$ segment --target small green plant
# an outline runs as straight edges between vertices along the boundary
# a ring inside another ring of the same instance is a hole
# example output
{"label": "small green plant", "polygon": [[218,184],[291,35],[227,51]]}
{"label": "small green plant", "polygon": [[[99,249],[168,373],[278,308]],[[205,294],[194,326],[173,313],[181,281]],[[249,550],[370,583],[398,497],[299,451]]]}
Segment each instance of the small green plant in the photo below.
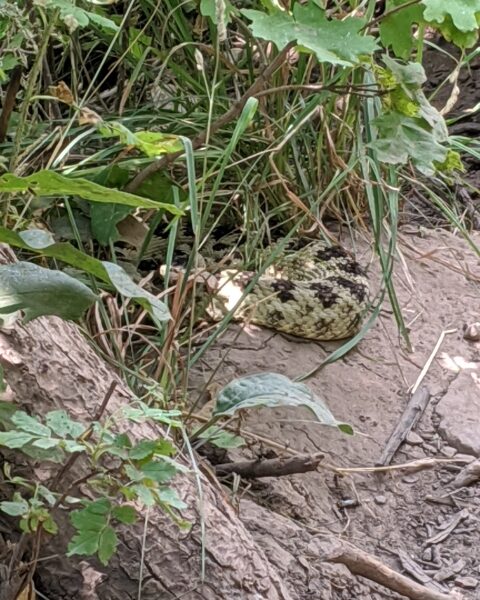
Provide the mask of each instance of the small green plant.
{"label": "small green plant", "polygon": [[[10,403],[0,403],[0,422],[6,431],[0,432],[0,446],[21,452],[33,461],[45,464],[54,462],[61,466],[47,482],[31,481],[13,474],[11,465],[5,462],[0,489],[11,498],[0,503],[0,510],[8,515],[20,518],[20,528],[26,535],[42,531],[50,535],[58,534],[58,514],[68,511],[75,533],[68,545],[68,554],[95,555],[106,565],[118,546],[115,525],[135,523],[138,508],[145,506],[157,506],[168,513],[182,527],[189,526],[178,514],[186,505],[178,496],[172,484],[177,473],[185,473],[188,469],[175,458],[177,452],[172,441],[165,437],[135,442],[124,432],[116,433],[134,423],[155,422],[172,429],[181,427],[180,411],[151,408],[139,401],[108,417],[103,425],[97,420],[88,427],[71,419],[64,410],[51,411],[41,419],[16,410]],[[77,460],[81,461],[84,474],[79,481],[72,481],[65,487],[70,471]],[[88,488],[88,495],[79,493],[78,487],[80,483]]]}

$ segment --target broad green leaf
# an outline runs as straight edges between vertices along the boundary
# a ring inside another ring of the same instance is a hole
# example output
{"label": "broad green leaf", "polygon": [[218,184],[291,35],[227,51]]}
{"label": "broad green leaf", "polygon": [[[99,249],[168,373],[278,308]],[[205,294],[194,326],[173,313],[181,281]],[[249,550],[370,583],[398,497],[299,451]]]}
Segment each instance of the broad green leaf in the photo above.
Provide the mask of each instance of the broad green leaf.
{"label": "broad green leaf", "polygon": [[21,411],[17,411],[12,417],[12,422],[20,429],[29,433],[32,433],[39,436],[44,436],[49,437],[51,434],[51,430],[47,427],[40,423],[38,419],[29,415],[25,412]]}
{"label": "broad green leaf", "polygon": [[[461,49],[470,48],[476,45],[479,37],[479,31],[478,29],[471,31],[461,31],[455,26],[450,16],[447,16],[443,22],[439,25],[437,27],[443,37],[449,42],[451,42],[456,45]],[[479,22],[480,20],[480,12],[479,14]]]}
{"label": "broad green leaf", "polygon": [[424,17],[427,21],[432,22],[442,23],[446,17],[450,17],[455,27],[464,32],[478,30],[478,23],[477,18],[480,12],[480,0],[422,0],[422,4],[425,6]]}
{"label": "broad green leaf", "polygon": [[103,265],[107,271],[110,281],[114,285],[118,292],[126,297],[135,299],[142,307],[156,319],[161,322],[170,320],[170,314],[166,305],[152,294],[136,285],[132,281],[121,267],[113,263],[103,261]]}
{"label": "broad green leaf", "polygon": [[6,432],[0,432],[0,445],[5,446],[9,448],[21,448],[35,439],[35,436],[19,431],[8,431]]}
{"label": "broad green leaf", "polygon": [[361,61],[361,56],[370,55],[378,48],[375,40],[372,36],[360,34],[360,30],[366,22],[362,19],[350,17],[343,20],[327,20],[324,11],[311,2],[304,6],[295,2],[292,15],[284,11],[277,11],[272,14],[268,14],[260,11],[247,9],[241,11],[252,23],[250,27],[254,36],[274,42],[278,49],[282,49],[291,42],[295,42],[301,47],[315,53],[319,61],[344,66],[351,66]]}
{"label": "broad green leaf", "polygon": [[70,419],[69,415],[63,410],[57,410],[48,412],[45,419],[46,423],[55,434],[63,438],[67,437],[76,438],[83,434],[86,428],[81,424]]}
{"label": "broad green leaf", "polygon": [[220,429],[217,425],[213,425],[201,433],[198,437],[201,439],[206,439],[212,444],[220,448],[228,449],[229,448],[236,448],[245,445],[245,440],[241,437],[227,431]]}
{"label": "broad green leaf", "polygon": [[0,177],[0,192],[30,192],[38,196],[76,196],[92,202],[110,203],[138,208],[144,208],[163,209],[175,215],[182,215],[182,211],[173,205],[166,203],[149,200],[136,195],[103,186],[83,178],[71,178],[63,176],[53,171],[44,170],[23,178],[7,173]]}
{"label": "broad green leaf", "polygon": [[0,502],[0,510],[5,513],[11,516],[21,516],[27,514],[29,510],[29,505],[27,501],[20,497],[17,501],[6,501]]}
{"label": "broad green leaf", "polygon": [[422,0],[422,4],[425,6],[424,15],[425,20],[432,26],[438,29],[447,41],[452,42],[461,48],[468,48],[474,46],[478,39],[478,25],[480,21],[480,0]]}
{"label": "broad green leaf", "polygon": [[[400,58],[408,59],[414,46],[415,42],[413,35],[413,26],[424,22],[423,17],[423,7],[417,4],[408,6],[401,10],[396,11],[381,20],[379,26],[381,41],[385,48],[391,47],[395,55]],[[405,3],[405,0],[387,0],[385,8],[386,13]]]}
{"label": "broad green leaf", "polygon": [[110,242],[116,242],[119,238],[119,234],[116,225],[128,215],[131,211],[130,207],[113,204],[105,204],[103,205],[98,204],[92,205],[91,214],[91,226],[92,234],[99,243],[104,246],[108,246]]}
{"label": "broad green leaf", "polygon": [[80,444],[73,440],[62,440],[61,444],[61,448],[65,450],[66,452],[70,453],[81,452],[85,450],[85,446]]}
{"label": "broad green leaf", "polygon": [[146,131],[141,131],[133,132],[120,122],[108,122],[102,121],[98,129],[101,134],[105,137],[119,136],[120,142],[125,145],[135,147],[141,151],[147,156],[151,157],[160,156],[164,154],[177,152],[183,150],[183,145],[178,136],[160,132]]}
{"label": "broad green leaf", "polygon": [[[160,322],[168,320],[170,316],[166,305],[151,294],[138,286],[133,282],[121,267],[112,263],[99,261],[76,249],[68,243],[59,243],[40,247],[42,242],[47,243],[53,239],[43,231],[39,234],[34,234],[37,230],[28,230],[19,234],[8,229],[0,226],[0,242],[7,243],[12,246],[31,250],[62,261],[93,275],[99,279],[112,285],[120,293],[135,300],[148,312]],[[67,275],[60,272],[43,269],[49,273],[56,273],[53,278],[65,278],[74,282],[83,289],[87,290],[91,297],[96,298],[87,287]],[[81,296],[77,293],[78,297],[72,306],[59,306],[63,313],[69,314],[70,310],[75,308],[77,303],[81,300]],[[9,306],[16,306],[15,310],[22,308],[21,303],[9,301]],[[32,247],[25,241],[25,237],[29,240],[34,238],[36,247]],[[2,280],[0,280],[0,308],[2,305]],[[77,317],[68,317],[63,314],[49,312],[44,314],[57,314],[66,318],[79,318]],[[33,265],[29,265],[34,269],[42,269]],[[24,282],[28,291],[28,280]],[[0,267],[1,268],[13,268],[10,266]],[[59,304],[59,298],[55,305]]]}
{"label": "broad green leaf", "polygon": [[50,232],[45,230],[37,229],[28,229],[18,233],[18,234],[27,246],[35,250],[39,250],[49,246],[55,244],[55,240]]}
{"label": "broad green leaf", "polygon": [[0,265],[0,313],[12,313],[18,310],[23,310],[26,322],[43,315],[55,315],[67,320],[78,320],[97,298],[89,288],[82,283],[60,271],[51,270],[26,262],[18,262],[10,265]]}
{"label": "broad green leaf", "polygon": [[[52,239],[49,234],[41,230],[28,230],[18,233],[1,226],[0,227],[0,241],[8,244],[11,246],[37,252],[43,256],[54,258],[88,273],[105,282],[110,283],[108,275],[101,261],[91,257],[77,249],[68,243],[54,243],[50,245]],[[27,240],[32,241],[32,237],[35,245],[31,246]],[[45,245],[41,246],[42,240]]]}
{"label": "broad green leaf", "polygon": [[119,26],[111,20],[99,14],[92,12],[88,12],[88,17],[91,22],[99,26],[100,28],[115,31],[119,31]]}
{"label": "broad green leaf", "polygon": [[178,137],[159,132],[147,131],[140,131],[135,133],[138,147],[146,156],[155,157],[174,152],[180,151],[184,148]]}
{"label": "broad green leaf", "polygon": [[131,506],[127,505],[120,506],[115,506],[112,511],[112,516],[116,518],[119,521],[124,524],[132,524],[136,522],[137,518],[137,513],[135,509]]}
{"label": "broad green leaf", "polygon": [[60,446],[61,440],[54,438],[39,438],[32,443],[32,446],[44,449],[49,449]]}
{"label": "broad green leaf", "polygon": [[261,373],[236,379],[231,382],[220,391],[217,396],[213,416],[230,416],[241,410],[250,408],[287,406],[292,407],[306,407],[315,415],[318,421],[326,425],[337,427],[347,433],[353,433],[352,428],[347,424],[338,422],[321,399],[315,396],[306,385],[292,382],[289,378],[277,373]]}
{"label": "broad green leaf", "polygon": [[0,423],[5,425],[11,422],[11,418],[16,411],[17,411],[17,407],[11,402],[0,401]]}
{"label": "broad green leaf", "polygon": [[56,523],[51,516],[50,514],[47,518],[42,521],[42,527],[44,530],[52,535],[56,535],[58,532],[58,527]]}
{"label": "broad green leaf", "polygon": [[107,565],[110,559],[114,553],[117,547],[118,539],[114,529],[110,526],[107,526],[101,533],[99,537],[98,550],[98,557],[100,561],[103,565]]}
{"label": "broad green leaf", "polygon": [[406,164],[410,159],[420,171],[427,175],[432,175],[435,171],[434,162],[443,163],[447,155],[447,149],[436,140],[433,133],[422,126],[422,120],[406,117],[398,113],[390,112],[375,119],[373,123],[378,129],[378,138],[369,145],[378,153],[378,157],[382,162],[394,164]]}
{"label": "broad green leaf", "polygon": [[[91,230],[94,237],[99,243],[106,246],[111,241],[117,241],[119,236],[116,224],[134,209],[131,207],[114,204],[108,204],[92,203],[90,209]],[[95,183],[110,188],[123,188],[128,182],[130,178],[130,173],[117,165],[112,165],[102,170],[94,179]],[[154,198],[159,198],[158,193]]]}

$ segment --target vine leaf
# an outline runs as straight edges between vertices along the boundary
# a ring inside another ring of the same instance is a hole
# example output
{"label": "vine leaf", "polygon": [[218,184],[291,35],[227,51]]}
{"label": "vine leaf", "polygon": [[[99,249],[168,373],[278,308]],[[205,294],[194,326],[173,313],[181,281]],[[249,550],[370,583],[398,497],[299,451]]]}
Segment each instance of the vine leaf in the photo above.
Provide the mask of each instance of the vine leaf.
{"label": "vine leaf", "polygon": [[366,21],[359,18],[348,18],[342,21],[338,20],[328,20],[325,15],[325,11],[311,2],[305,5],[295,3],[292,14],[285,11],[278,10],[270,14],[259,11],[247,9],[241,11],[252,23],[250,27],[256,37],[272,41],[280,50],[293,41],[302,49],[314,52],[319,61],[344,66],[351,66],[361,61],[362,56],[371,54],[378,48],[374,37],[359,33]]}

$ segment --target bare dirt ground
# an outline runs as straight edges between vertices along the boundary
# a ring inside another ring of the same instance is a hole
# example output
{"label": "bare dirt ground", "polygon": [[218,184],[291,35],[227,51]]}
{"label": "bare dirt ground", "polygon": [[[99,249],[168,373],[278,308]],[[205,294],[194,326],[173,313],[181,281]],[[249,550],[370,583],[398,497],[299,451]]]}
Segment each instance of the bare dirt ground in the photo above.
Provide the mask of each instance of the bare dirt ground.
{"label": "bare dirt ground", "polygon": [[[410,390],[433,355],[423,383],[431,393],[429,405],[407,442],[402,444],[391,463],[395,465],[426,458],[473,460],[480,455],[480,343],[465,340],[463,327],[479,320],[480,261],[464,240],[445,231],[414,231],[410,227],[401,234],[400,252],[395,266],[396,288],[403,314],[408,325],[412,349],[409,353],[387,305],[358,347],[305,382],[323,398],[337,418],[351,423],[357,432],[353,438],[313,422],[310,413],[301,409],[266,409],[251,411],[243,424],[244,428],[304,454],[325,453],[325,463],[341,467],[374,467],[408,400]],[[449,461],[416,473],[394,470],[386,474],[366,473],[339,478],[327,470],[241,483],[234,494],[229,480],[226,489],[248,529],[284,578],[292,598],[334,600],[401,598],[393,593],[347,573],[344,567],[319,561],[323,533],[330,532],[376,555],[385,563],[437,591],[457,590],[465,599],[480,599],[479,483],[458,488],[452,483],[463,465]],[[213,379],[216,384],[223,384],[238,376],[271,370],[295,378],[315,368],[339,343],[318,344],[294,341],[260,328],[233,326],[210,352],[192,383],[197,389],[210,378],[213,368],[220,366]],[[231,459],[271,454],[272,450],[257,444],[248,450],[230,452]],[[373,254],[366,244],[359,242],[356,253],[361,263],[368,264]],[[378,284],[378,268],[370,264],[371,279]],[[434,349],[443,333],[444,338],[439,348]]]}

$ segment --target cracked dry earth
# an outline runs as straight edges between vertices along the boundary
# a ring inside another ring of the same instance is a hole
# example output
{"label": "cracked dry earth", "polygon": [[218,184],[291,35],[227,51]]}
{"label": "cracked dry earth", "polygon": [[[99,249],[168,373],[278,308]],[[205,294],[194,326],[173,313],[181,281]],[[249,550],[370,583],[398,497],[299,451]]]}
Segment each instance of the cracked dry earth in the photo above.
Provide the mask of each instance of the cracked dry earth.
{"label": "cracked dry earth", "polygon": [[[351,423],[358,433],[352,438],[313,422],[309,413],[300,409],[265,409],[249,412],[242,427],[304,453],[325,452],[326,462],[341,467],[373,467],[378,460],[408,401],[408,393],[434,352],[423,382],[432,395],[428,407],[416,427],[394,456],[393,465],[426,458],[452,459],[433,468],[412,473],[394,469],[387,474],[366,473],[340,478],[325,470],[286,477],[257,480],[248,485],[243,482],[231,500],[238,505],[239,515],[284,578],[292,598],[334,600],[401,598],[396,594],[351,574],[342,566],[319,562],[316,544],[327,531],[377,556],[386,564],[439,592],[457,591],[466,599],[480,599],[480,483],[456,488],[454,480],[464,466],[453,459],[472,460],[480,456],[480,343],[464,339],[464,327],[480,319],[480,260],[463,240],[445,231],[410,231],[401,232],[400,252],[395,269],[397,295],[410,332],[412,351],[408,352],[398,334],[392,311],[386,306],[379,319],[356,349],[306,381],[327,404],[338,419]],[[238,376],[265,371],[278,372],[294,378],[316,367],[339,343],[318,344],[292,340],[259,328],[233,326],[207,355],[192,384],[197,388],[209,381],[213,367],[219,366],[214,376],[215,384],[223,384]],[[257,447],[229,453],[230,459],[251,458],[268,450]],[[357,244],[358,260],[367,265],[372,255],[366,245]],[[375,288],[375,268],[373,262],[369,269]],[[444,338],[437,352],[433,351],[443,332]]]}

